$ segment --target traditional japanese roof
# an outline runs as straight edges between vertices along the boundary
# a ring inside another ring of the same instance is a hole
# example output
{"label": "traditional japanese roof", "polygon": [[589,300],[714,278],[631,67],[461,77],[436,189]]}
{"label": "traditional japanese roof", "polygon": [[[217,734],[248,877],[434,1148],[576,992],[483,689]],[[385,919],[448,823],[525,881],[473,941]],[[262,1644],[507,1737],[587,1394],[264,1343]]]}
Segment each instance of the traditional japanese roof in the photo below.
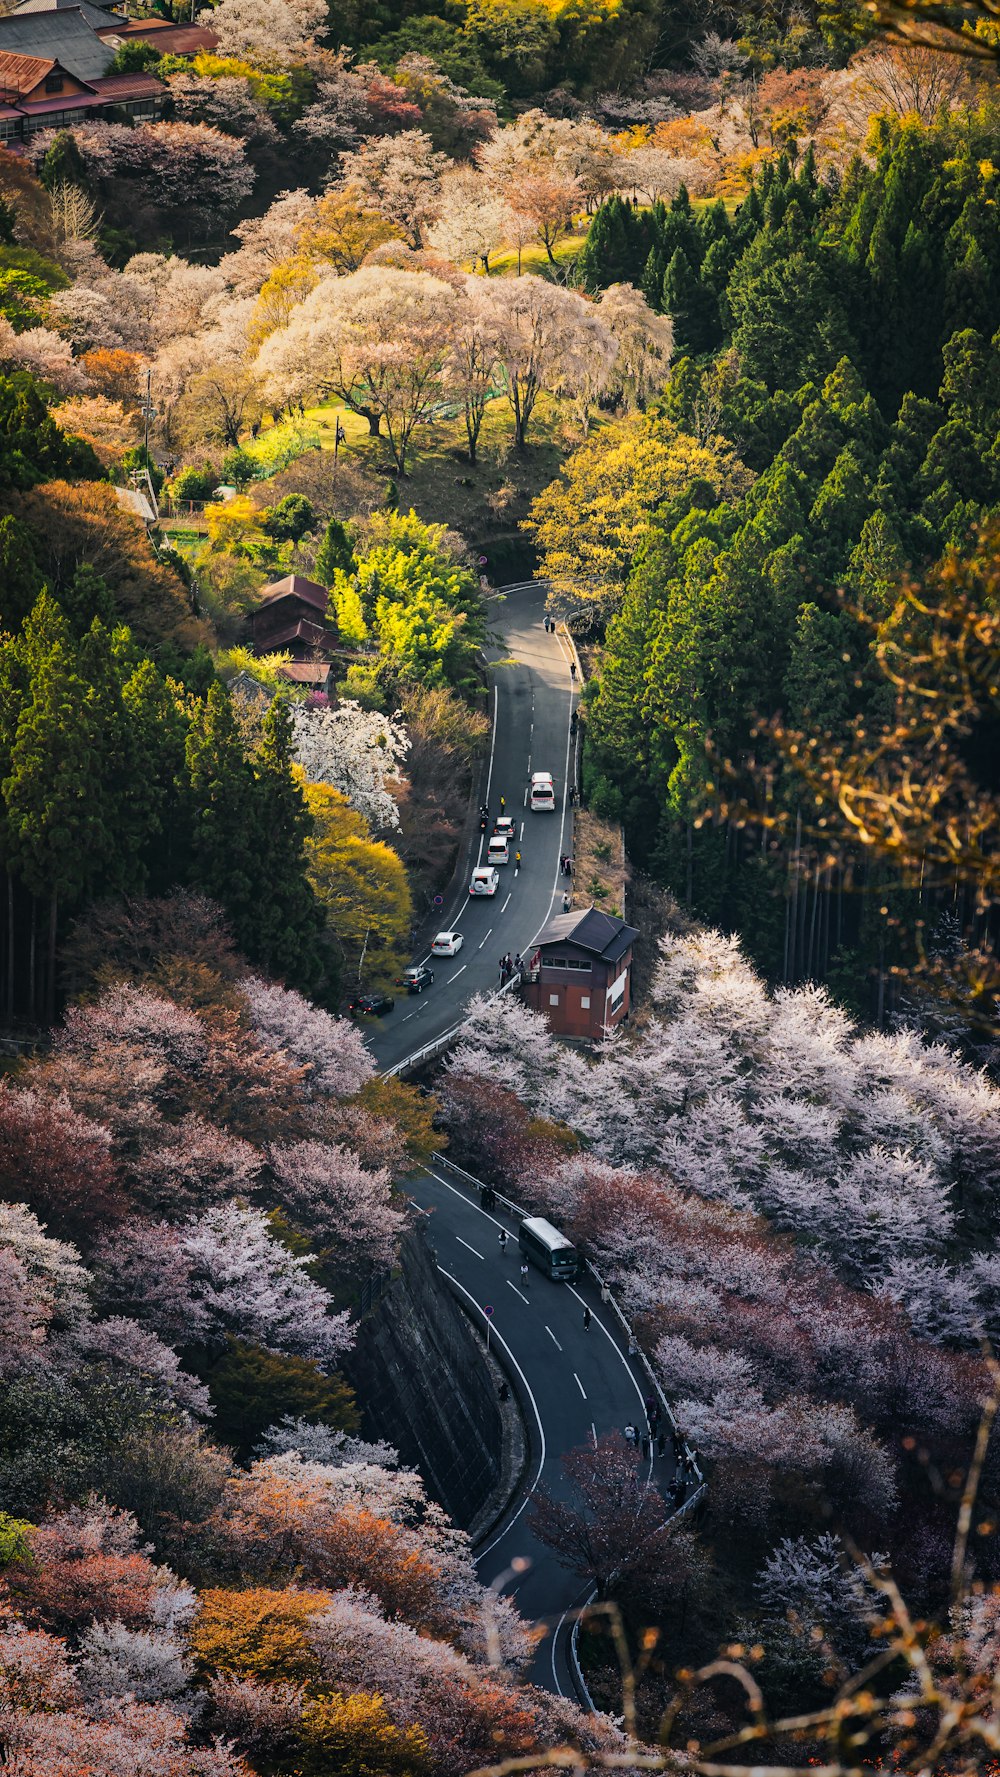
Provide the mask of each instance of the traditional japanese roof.
{"label": "traditional japanese roof", "polygon": [[10,52],[0,49],[0,88],[9,96],[31,91],[60,64],[55,60],[27,54]]}
{"label": "traditional japanese roof", "polygon": [[90,13],[98,16],[102,25],[106,25],[113,19],[120,16],[125,23],[126,15],[115,12],[114,0],[94,0],[92,5],[89,0],[22,0],[11,10],[16,14],[78,9],[82,11],[85,17]]}
{"label": "traditional japanese roof", "polygon": [[276,669],[279,676],[295,683],[309,685],[325,685],[329,677],[331,669],[330,664],[291,661]]}
{"label": "traditional japanese roof", "polygon": [[193,55],[216,50],[219,41],[217,33],[206,27],[188,24],[175,24],[165,20],[132,20],[120,24],[112,22],[114,15],[108,15],[102,26],[94,26],[106,41],[134,38],[150,42],[159,52],[183,55]]}
{"label": "traditional japanese roof", "polygon": [[272,631],[265,628],[259,635],[255,626],[254,633],[257,647],[265,645],[268,652],[278,651],[295,643],[303,643],[311,648],[331,644],[333,639],[321,625],[309,619],[303,619],[296,622],[290,622]]}
{"label": "traditional japanese roof", "polygon": [[262,599],[254,611],[260,611],[268,606],[289,598],[297,598],[310,605],[325,615],[329,597],[327,589],[303,576],[293,573],[279,581],[268,585],[262,590]]}
{"label": "traditional japanese roof", "polygon": [[117,23],[121,29],[127,21],[125,16],[91,3],[91,0],[22,0],[22,4],[15,7],[12,15],[37,14],[50,12],[78,10],[90,28],[95,31],[107,29]]}
{"label": "traditional japanese roof", "polygon": [[0,17],[0,53],[32,57],[59,63],[62,68],[80,81],[87,82],[104,76],[115,54],[114,45],[98,36],[84,17],[81,5],[21,13]]}
{"label": "traditional japanese roof", "polygon": [[610,964],[620,960],[639,935],[638,929],[627,926],[622,919],[593,908],[555,915],[538,936],[537,945],[542,948],[561,943],[570,943],[593,954]]}
{"label": "traditional japanese roof", "polygon": [[105,103],[116,103],[149,97],[164,96],[167,90],[162,82],[148,72],[133,72],[104,77],[92,83],[95,91]]}

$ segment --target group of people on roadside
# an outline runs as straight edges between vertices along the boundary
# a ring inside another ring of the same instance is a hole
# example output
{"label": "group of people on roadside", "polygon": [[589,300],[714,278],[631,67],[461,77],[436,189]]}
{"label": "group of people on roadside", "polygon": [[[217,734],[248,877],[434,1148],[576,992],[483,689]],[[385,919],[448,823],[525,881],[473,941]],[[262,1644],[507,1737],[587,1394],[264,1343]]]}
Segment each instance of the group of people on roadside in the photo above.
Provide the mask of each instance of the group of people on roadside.
{"label": "group of people on roadside", "polygon": [[512,955],[509,951],[499,958],[499,967],[500,985],[504,986],[513,976],[520,976],[523,971],[524,965],[523,956],[519,953]]}

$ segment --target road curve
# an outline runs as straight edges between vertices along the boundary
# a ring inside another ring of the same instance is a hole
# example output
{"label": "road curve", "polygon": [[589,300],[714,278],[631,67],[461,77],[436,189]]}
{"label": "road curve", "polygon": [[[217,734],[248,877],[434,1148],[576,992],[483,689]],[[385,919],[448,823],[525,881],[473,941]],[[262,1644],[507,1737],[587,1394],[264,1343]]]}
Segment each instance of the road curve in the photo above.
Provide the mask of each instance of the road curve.
{"label": "road curve", "polygon": [[[552,912],[562,909],[559,855],[570,848],[571,823],[567,800],[573,697],[569,650],[564,640],[542,628],[545,588],[536,582],[500,590],[487,611],[491,630],[501,636],[501,646],[490,648],[493,732],[487,774],[490,815],[498,815],[500,795],[506,798],[506,810],[518,823],[522,864],[518,871],[512,861],[500,870],[501,885],[495,898],[469,898],[467,880],[486,844],[478,832],[456,893],[442,906],[437,929],[462,931],[465,945],[456,957],[431,959],[435,982],[418,996],[397,995],[395,1009],[381,1020],[367,1021],[366,1040],[381,1069],[390,1069],[458,1024],[472,995],[497,988],[499,958],[506,952],[527,954]],[[551,769],[556,785],[556,813],[531,813],[526,806],[530,772]]]}
{"label": "road curve", "polygon": [[[515,1220],[501,1210],[487,1213],[458,1177],[449,1177],[446,1166],[434,1166],[408,1183],[407,1189],[419,1211],[427,1215],[439,1269],[482,1327],[490,1306],[490,1339],[519,1396],[528,1426],[530,1451],[527,1485],[500,1526],[477,1553],[480,1578],[515,1598],[522,1615],[543,1629],[529,1675],[534,1684],[579,1701],[570,1670],[569,1634],[574,1614],[593,1590],[533,1536],[528,1524],[531,1497],[540,1485],[556,1498],[569,1496],[560,1458],[565,1452],[633,1422],[643,1429],[649,1382],[591,1279],[572,1284],[552,1282],[531,1266],[527,1291],[521,1289]],[[651,1455],[646,1472],[663,1488],[675,1475],[670,1440],[663,1460]],[[499,1231],[505,1227],[510,1235],[505,1255],[499,1246]],[[591,1326],[584,1328],[584,1308],[591,1308]],[[516,1572],[514,1562],[529,1564]]]}

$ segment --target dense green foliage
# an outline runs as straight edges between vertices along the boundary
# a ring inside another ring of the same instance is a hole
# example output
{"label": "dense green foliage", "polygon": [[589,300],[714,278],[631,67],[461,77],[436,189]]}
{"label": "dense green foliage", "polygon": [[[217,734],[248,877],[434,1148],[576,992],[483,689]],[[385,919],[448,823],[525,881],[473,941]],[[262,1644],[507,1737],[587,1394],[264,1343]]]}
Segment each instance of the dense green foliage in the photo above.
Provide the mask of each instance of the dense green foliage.
{"label": "dense green foliage", "polygon": [[[60,432],[28,375],[0,380],[0,485],[11,499],[56,476],[49,499],[45,487],[0,519],[0,854],[7,876],[9,909],[2,971],[5,1012],[54,1010],[57,938],[65,918],[96,896],[161,892],[179,883],[204,888],[224,904],[246,955],[304,986],[329,985],[322,916],[303,871],[309,818],[292,775],[287,711],[279,701],[267,712],[259,741],[245,742],[227,693],[216,681],[197,626],[183,619],[184,591],[106,490],[77,479],[101,474],[90,447]],[[47,922],[46,963],[39,964],[41,918]],[[136,610],[142,639],[122,617]]]}
{"label": "dense green foliage", "polygon": [[[789,857],[735,830],[700,825],[729,763],[742,773],[754,749],[776,804],[794,810],[804,790],[753,735],[756,721],[781,715],[787,727],[844,740],[856,719],[880,724],[892,713],[891,689],[875,668],[873,650],[905,564],[926,565],[965,541],[999,502],[1000,250],[990,178],[1000,132],[998,113],[985,107],[924,129],[911,120],[876,123],[874,165],[853,164],[838,191],[819,185],[809,156],[796,173],[784,161],[765,168],[732,222],[720,204],[695,212],[686,197],[644,213],[614,198],[598,212],[584,258],[587,275],[600,285],[634,277],[675,319],[680,348],[667,393],[642,423],[649,438],[680,428],[705,443],[729,442],[757,477],[743,498],[718,501],[705,485],[648,511],[639,541],[623,568],[624,594],[607,630],[600,680],[591,690],[587,779],[599,811],[624,815],[633,851],[711,918],[736,924],[771,973],[789,970],[788,933],[780,928]],[[868,969],[871,913],[863,897],[818,950],[833,973]]]}
{"label": "dense green foliage", "polygon": [[349,689],[377,702],[395,696],[401,683],[450,688],[469,693],[476,688],[475,668],[485,636],[483,602],[477,579],[457,553],[443,525],[425,524],[412,509],[409,513],[375,514],[369,524],[370,536],[351,573],[337,565],[349,543],[339,527],[329,526],[321,552],[324,569],[334,568],[331,587],[341,633],[349,643],[378,638],[377,660],[348,669]]}

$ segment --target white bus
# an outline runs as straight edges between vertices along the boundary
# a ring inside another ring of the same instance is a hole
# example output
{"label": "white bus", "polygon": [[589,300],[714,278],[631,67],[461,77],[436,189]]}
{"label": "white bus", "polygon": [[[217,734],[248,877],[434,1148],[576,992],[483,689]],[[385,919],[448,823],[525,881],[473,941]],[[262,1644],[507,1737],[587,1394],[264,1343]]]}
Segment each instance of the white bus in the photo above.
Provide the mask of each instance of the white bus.
{"label": "white bus", "polygon": [[572,1281],[578,1276],[580,1263],[578,1252],[569,1239],[543,1217],[527,1217],[520,1222],[518,1238],[521,1253],[548,1276],[556,1280]]}

